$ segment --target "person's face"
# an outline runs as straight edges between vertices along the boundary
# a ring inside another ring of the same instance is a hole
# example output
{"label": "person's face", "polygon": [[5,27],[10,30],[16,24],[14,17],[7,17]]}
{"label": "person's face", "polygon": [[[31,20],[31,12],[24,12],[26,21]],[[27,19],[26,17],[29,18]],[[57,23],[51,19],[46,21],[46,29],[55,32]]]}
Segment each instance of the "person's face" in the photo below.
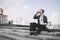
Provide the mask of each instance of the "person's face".
{"label": "person's face", "polygon": [[2,14],[3,13],[1,8],[0,10],[0,14]]}
{"label": "person's face", "polygon": [[42,10],[40,10],[40,14],[43,14]]}
{"label": "person's face", "polygon": [[39,14],[43,14],[42,10],[39,10],[38,12]]}

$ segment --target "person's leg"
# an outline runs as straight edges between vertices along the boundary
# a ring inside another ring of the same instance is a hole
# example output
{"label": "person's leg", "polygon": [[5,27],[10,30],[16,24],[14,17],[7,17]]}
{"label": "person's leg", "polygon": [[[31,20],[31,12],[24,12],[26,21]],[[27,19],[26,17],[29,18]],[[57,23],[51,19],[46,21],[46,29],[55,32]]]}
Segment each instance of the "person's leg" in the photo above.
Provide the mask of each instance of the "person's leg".
{"label": "person's leg", "polygon": [[47,25],[42,25],[42,29],[43,27],[42,31],[52,32],[45,26]]}
{"label": "person's leg", "polygon": [[41,25],[37,24],[37,26],[35,26],[39,29],[36,30],[35,36],[36,36],[41,33],[42,27],[41,29]]}
{"label": "person's leg", "polygon": [[47,31],[48,30],[46,26],[44,25],[42,25],[42,31]]}
{"label": "person's leg", "polygon": [[30,35],[33,35],[36,30],[36,25],[35,27],[36,23],[30,23]]}
{"label": "person's leg", "polygon": [[39,33],[43,30],[42,29],[41,25],[39,25],[37,26],[38,30],[37,28],[37,34],[41,34]]}

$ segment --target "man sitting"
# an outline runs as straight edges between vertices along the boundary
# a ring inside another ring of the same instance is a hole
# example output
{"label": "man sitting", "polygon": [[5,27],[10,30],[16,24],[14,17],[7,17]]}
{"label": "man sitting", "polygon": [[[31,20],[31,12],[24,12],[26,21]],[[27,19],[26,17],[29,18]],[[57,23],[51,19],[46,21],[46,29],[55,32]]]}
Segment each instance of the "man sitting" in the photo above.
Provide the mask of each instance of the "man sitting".
{"label": "man sitting", "polygon": [[[40,34],[40,32],[44,30],[44,31],[48,31],[49,33],[49,31],[46,26],[48,22],[47,19],[47,18],[44,14],[44,10],[43,9],[39,9],[37,13],[35,14],[33,18],[38,20],[38,23],[30,23],[30,35],[35,35]],[[37,30],[35,29],[38,28]]]}

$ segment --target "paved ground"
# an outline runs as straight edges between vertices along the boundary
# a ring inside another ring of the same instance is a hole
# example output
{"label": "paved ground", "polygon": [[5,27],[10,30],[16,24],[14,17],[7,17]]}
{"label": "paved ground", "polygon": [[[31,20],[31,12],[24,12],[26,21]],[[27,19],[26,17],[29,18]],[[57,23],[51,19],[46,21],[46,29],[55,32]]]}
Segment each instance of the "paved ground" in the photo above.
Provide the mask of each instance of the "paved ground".
{"label": "paved ground", "polygon": [[0,36],[0,40],[9,40],[11,39],[5,38]]}
{"label": "paved ground", "polygon": [[49,32],[51,33],[44,31],[43,32],[42,30],[41,35],[35,36],[34,35],[30,36],[29,34],[29,30],[24,30],[27,28],[15,28],[11,29],[0,29],[0,40],[60,40],[60,32]]}

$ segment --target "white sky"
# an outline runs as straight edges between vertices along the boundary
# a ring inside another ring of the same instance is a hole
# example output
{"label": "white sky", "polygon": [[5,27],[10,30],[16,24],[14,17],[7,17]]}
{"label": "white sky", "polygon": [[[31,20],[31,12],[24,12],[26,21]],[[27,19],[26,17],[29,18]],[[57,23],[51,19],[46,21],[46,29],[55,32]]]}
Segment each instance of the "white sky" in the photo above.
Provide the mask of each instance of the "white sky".
{"label": "white sky", "polygon": [[26,18],[30,16],[29,12],[30,14],[32,10],[32,6],[28,5],[24,5],[23,2],[25,1],[21,0],[0,0],[1,4],[0,2],[1,5],[0,6],[1,7],[4,9],[4,14],[8,15],[8,19],[11,20],[17,21],[20,22],[21,17],[23,20],[27,20],[28,21],[30,19]]}
{"label": "white sky", "polygon": [[60,1],[60,0],[0,0],[0,8],[1,6],[4,10],[4,14],[8,15],[8,19],[11,20],[12,20],[16,21],[20,23],[22,21],[20,21],[22,17],[23,20],[30,21],[28,22],[34,21],[33,18],[34,13],[35,14],[38,9],[43,8],[45,11],[46,16],[48,16],[48,20],[53,12],[58,12],[60,10],[59,6],[60,7],[59,5]]}

